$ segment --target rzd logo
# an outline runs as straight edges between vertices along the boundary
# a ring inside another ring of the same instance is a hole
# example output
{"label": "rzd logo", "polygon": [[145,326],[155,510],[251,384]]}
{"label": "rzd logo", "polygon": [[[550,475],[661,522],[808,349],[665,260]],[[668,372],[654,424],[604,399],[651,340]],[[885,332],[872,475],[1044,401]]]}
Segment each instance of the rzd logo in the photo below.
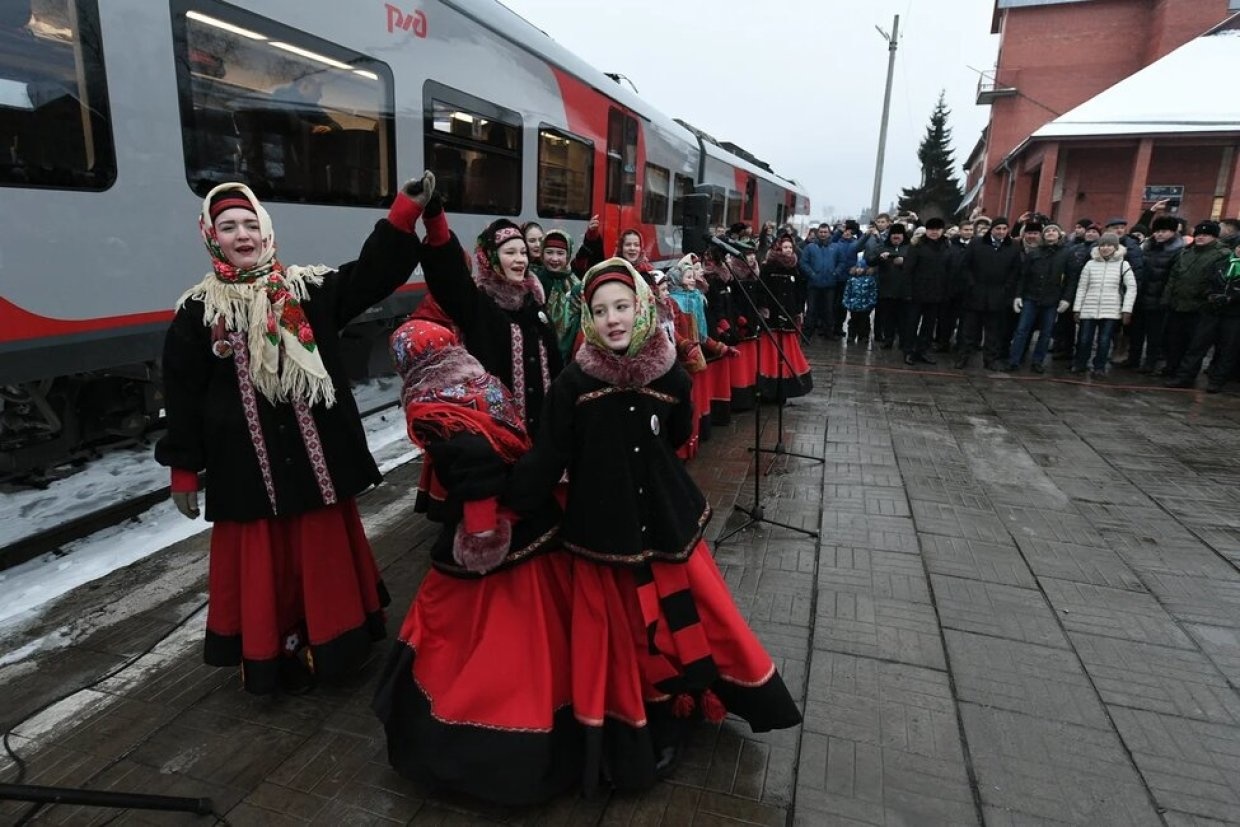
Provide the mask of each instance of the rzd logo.
{"label": "rzd logo", "polygon": [[395,33],[398,29],[411,33],[420,38],[426,38],[428,26],[425,14],[420,9],[406,14],[399,8],[390,4],[385,4],[387,15],[387,29],[389,33]]}

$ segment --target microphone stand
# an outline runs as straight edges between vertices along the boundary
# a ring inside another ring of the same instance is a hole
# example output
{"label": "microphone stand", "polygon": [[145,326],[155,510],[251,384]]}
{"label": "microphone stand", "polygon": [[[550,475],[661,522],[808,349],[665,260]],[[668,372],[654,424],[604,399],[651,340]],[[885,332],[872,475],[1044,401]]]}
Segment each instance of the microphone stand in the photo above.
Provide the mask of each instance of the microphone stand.
{"label": "microphone stand", "polygon": [[[781,432],[778,438],[777,449],[765,449],[761,447],[761,399],[754,407],[754,445],[748,450],[755,455],[755,477],[753,505],[749,509],[737,504],[733,508],[747,515],[748,519],[738,527],[716,539],[715,546],[719,545],[746,528],[759,523],[766,523],[817,538],[820,533],[767,518],[760,494],[760,481],[764,474],[757,469],[756,454],[763,452],[781,453],[785,455],[802,456],[782,450],[782,404],[780,408],[780,422]],[[756,304],[744,285],[733,277],[739,291],[760,328],[757,347],[758,362],[755,372],[755,388],[761,365],[761,349],[764,336],[768,338],[780,357],[779,382],[783,381],[783,367],[786,363],[790,371],[794,371],[790,361],[774,335],[768,321],[758,311]],[[754,281],[762,285],[770,297],[774,306],[786,315],[787,314],[755,272]],[[791,378],[799,384],[801,380],[793,373]],[[820,462],[825,460],[815,457],[804,457]],[[746,265],[753,274],[753,269],[746,261]],[[743,256],[736,256],[739,260],[744,261]]]}

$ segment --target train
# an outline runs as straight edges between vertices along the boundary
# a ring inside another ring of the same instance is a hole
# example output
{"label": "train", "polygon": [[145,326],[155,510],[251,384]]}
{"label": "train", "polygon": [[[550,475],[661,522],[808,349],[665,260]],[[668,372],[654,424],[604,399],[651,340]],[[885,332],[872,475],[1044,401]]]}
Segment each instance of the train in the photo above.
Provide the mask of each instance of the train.
{"label": "train", "polygon": [[[284,261],[299,264],[347,262],[408,177],[433,169],[458,235],[467,242],[497,216],[561,227],[580,239],[591,216],[599,216],[607,250],[625,227],[640,229],[650,261],[666,261],[682,254],[686,204],[708,205],[710,224],[786,222],[811,210],[807,192],[749,153],[653,109],[616,77],[594,68],[497,0],[355,0],[349,3],[258,0],[237,4],[208,0],[7,0],[0,2],[0,309],[0,474],[35,474],[103,441],[141,437],[160,411],[159,355],[177,297],[208,269],[196,223],[202,197],[218,182],[248,183],[269,208]],[[385,335],[415,307],[424,288],[417,274],[398,293],[364,313],[344,332],[351,373],[359,377],[386,367]]]}

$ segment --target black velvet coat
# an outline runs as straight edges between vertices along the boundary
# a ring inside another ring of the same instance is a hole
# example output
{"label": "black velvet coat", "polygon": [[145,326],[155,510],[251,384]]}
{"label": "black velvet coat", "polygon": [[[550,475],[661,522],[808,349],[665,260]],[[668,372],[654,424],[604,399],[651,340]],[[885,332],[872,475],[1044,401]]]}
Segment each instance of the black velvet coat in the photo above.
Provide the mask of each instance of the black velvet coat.
{"label": "black velvet coat", "polygon": [[[448,242],[440,246],[424,245],[422,249],[422,265],[427,286],[435,300],[460,329],[466,348],[483,366],[515,394],[524,393],[525,423],[528,434],[536,434],[545,398],[537,343],[541,340],[546,348],[550,379],[554,379],[561,370],[561,359],[556,334],[543,308],[532,295],[526,295],[524,304],[516,310],[505,310],[475,284],[461,244],[453,232]],[[514,387],[514,365],[517,359],[521,365],[524,375],[523,389]],[[522,334],[522,345],[514,360],[512,325],[516,325]]]}
{"label": "black velvet coat", "polygon": [[518,462],[509,484],[507,502],[521,513],[533,512],[567,467],[570,490],[559,539],[567,550],[599,562],[617,565],[639,565],[651,560],[685,561],[699,540],[711,513],[706,501],[675,452],[692,434],[691,378],[679,363],[644,387],[626,390],[588,375],[576,361],[569,364],[553,384],[540,432],[533,450]]}
{"label": "black velvet coat", "polygon": [[[155,446],[155,459],[162,465],[190,471],[206,471],[206,516],[208,520],[246,521],[273,516],[244,412],[233,357],[219,358],[211,352],[211,330],[203,324],[203,304],[191,299],[177,312],[165,339],[162,367],[168,430]],[[331,409],[319,404],[312,411],[338,501],[346,499],[383,480],[370,453],[341,354],[339,332],[357,315],[386,297],[407,280],[417,264],[421,247],[415,235],[398,230],[383,218],[368,237],[357,260],[325,275],[323,285],[312,289],[302,307],[315,334],[322,360],[335,385],[336,403]],[[290,403],[272,404],[258,393],[258,417],[269,457],[279,517],[315,510],[324,504]]]}
{"label": "black velvet coat", "polygon": [[[760,277],[770,292],[759,288],[756,298],[759,307],[768,310],[769,314],[767,320],[773,331],[795,331],[794,317],[804,312],[806,297],[806,281],[795,265],[788,267],[773,261],[767,261],[761,266]],[[778,307],[771,300],[772,295],[778,303]]]}

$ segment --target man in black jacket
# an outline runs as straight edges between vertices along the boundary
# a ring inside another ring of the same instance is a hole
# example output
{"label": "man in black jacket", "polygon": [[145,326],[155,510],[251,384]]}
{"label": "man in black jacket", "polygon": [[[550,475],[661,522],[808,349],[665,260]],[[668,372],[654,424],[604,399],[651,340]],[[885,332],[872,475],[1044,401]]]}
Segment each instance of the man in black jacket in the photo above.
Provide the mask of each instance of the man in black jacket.
{"label": "man in black jacket", "polygon": [[983,337],[985,342],[984,367],[989,370],[1003,370],[1006,366],[1004,359],[1006,342],[1001,340],[1006,315],[1009,311],[1021,260],[1020,250],[1008,237],[1009,223],[1006,217],[996,217],[988,233],[974,239],[965,255],[964,268],[969,284],[964,325],[964,345],[954,367],[962,369],[967,367],[973,352],[981,348]]}
{"label": "man in black jacket", "polygon": [[1145,281],[1140,285],[1137,303],[1141,313],[1134,315],[1130,336],[1130,361],[1140,359],[1144,348],[1144,358],[1138,366],[1141,373],[1153,373],[1162,357],[1167,310],[1161,302],[1173,261],[1184,247],[1184,240],[1178,233],[1179,221],[1173,216],[1160,216],[1152,221],[1151,235],[1143,244],[1145,267]]}
{"label": "man in black jacket", "polygon": [[934,326],[940,315],[940,305],[947,299],[950,276],[950,243],[943,237],[945,222],[939,217],[927,219],[924,236],[920,242],[911,246],[905,260],[905,277],[910,285],[910,297],[905,303],[901,339],[905,364],[936,364],[927,354],[934,332]]}

